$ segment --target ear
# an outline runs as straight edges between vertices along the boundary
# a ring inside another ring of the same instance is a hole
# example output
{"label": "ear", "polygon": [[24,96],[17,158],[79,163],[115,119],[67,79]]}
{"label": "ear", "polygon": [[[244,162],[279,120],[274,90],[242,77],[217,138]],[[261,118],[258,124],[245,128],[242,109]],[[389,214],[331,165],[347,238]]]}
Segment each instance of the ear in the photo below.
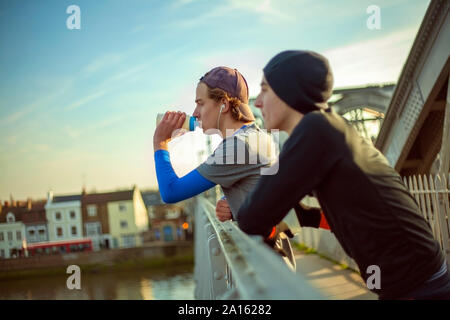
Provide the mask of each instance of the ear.
{"label": "ear", "polygon": [[221,102],[220,109],[221,107],[221,113],[226,113],[229,109],[229,102],[227,100],[223,99]]}

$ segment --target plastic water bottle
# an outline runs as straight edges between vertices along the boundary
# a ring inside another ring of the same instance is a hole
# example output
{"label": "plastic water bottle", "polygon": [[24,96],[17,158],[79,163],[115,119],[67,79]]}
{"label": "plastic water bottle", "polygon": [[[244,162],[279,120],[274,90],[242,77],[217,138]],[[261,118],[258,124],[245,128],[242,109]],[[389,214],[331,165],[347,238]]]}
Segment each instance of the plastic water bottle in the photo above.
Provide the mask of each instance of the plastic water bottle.
{"label": "plastic water bottle", "polygon": [[[195,131],[195,128],[199,126],[199,124],[197,118],[194,117],[189,115],[186,115],[186,118],[183,124],[182,129],[184,129],[188,131]],[[158,113],[157,116],[156,123],[157,127],[162,120],[165,114],[163,113]]]}

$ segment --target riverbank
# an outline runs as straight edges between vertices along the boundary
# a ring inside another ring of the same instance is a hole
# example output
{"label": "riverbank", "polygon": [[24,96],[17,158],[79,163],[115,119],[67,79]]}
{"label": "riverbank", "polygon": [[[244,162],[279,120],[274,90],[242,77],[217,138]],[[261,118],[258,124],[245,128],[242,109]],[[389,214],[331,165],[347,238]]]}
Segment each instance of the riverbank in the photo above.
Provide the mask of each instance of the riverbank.
{"label": "riverbank", "polygon": [[194,264],[194,256],[192,243],[176,243],[157,246],[148,246],[137,248],[122,249],[94,252],[85,252],[74,254],[70,254],[55,256],[46,256],[7,260],[0,261],[0,281],[30,278],[44,276],[67,276],[66,270],[69,265],[77,265],[80,267],[82,274],[89,274],[119,272],[128,272],[136,270],[151,270],[157,273],[159,270],[166,273],[172,271],[176,273],[180,271],[192,272]]}

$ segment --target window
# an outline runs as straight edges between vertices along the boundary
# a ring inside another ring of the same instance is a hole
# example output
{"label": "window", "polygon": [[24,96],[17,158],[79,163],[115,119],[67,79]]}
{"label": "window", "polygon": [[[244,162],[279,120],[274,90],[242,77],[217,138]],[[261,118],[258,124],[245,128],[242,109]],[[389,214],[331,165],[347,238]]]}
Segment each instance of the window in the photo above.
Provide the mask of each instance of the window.
{"label": "window", "polygon": [[55,215],[55,220],[61,220],[61,213],[60,212],[56,212]]}
{"label": "window", "polygon": [[5,258],[5,250],[4,249],[0,249],[0,258]]}
{"label": "window", "polygon": [[58,237],[62,237],[63,235],[63,229],[60,227],[58,227],[57,230],[57,235]]}
{"label": "window", "polygon": [[123,212],[126,211],[126,205],[121,203],[120,205],[119,203],[119,211]]}
{"label": "window", "polygon": [[29,230],[28,233],[30,237],[34,237],[35,235],[35,230]]}
{"label": "window", "polygon": [[0,232],[0,241],[4,241],[4,233],[2,232]]}
{"label": "window", "polygon": [[15,221],[15,217],[13,213],[9,212],[7,216],[7,223],[14,223]]}
{"label": "window", "polygon": [[166,219],[176,219],[180,216],[180,212],[176,210],[168,210],[166,214]]}
{"label": "window", "polygon": [[19,242],[20,241],[22,240],[22,236],[21,231],[16,231],[16,238]]}
{"label": "window", "polygon": [[71,228],[71,232],[72,236],[76,236],[77,234],[77,230],[76,226],[72,226]]}
{"label": "window", "polygon": [[76,219],[76,215],[75,211],[71,211],[70,214],[70,218],[72,219]]}
{"label": "window", "polygon": [[133,235],[127,235],[122,237],[123,239],[123,246],[126,247],[134,247],[135,245],[135,236]]}
{"label": "window", "polygon": [[121,228],[127,228],[128,226],[128,222],[126,221],[121,221],[120,224]]}
{"label": "window", "polygon": [[96,236],[101,234],[101,227],[100,222],[95,222],[91,223],[86,223],[85,225],[86,231],[86,235],[89,236]]}
{"label": "window", "polygon": [[13,239],[13,235],[12,231],[8,231],[8,241],[12,241]]}
{"label": "window", "polygon": [[97,215],[97,207],[94,205],[89,205],[88,204],[87,209],[88,216],[93,217]]}
{"label": "window", "polygon": [[45,241],[46,239],[46,233],[45,229],[39,229],[38,231],[39,241]]}

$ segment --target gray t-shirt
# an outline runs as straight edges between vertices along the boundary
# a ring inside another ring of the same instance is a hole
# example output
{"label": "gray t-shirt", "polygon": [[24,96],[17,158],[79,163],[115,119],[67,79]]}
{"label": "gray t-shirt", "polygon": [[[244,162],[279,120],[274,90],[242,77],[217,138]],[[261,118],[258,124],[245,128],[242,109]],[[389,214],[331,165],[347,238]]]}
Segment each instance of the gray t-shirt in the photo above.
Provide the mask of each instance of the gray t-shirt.
{"label": "gray t-shirt", "polygon": [[254,123],[242,128],[233,135],[228,137],[222,141],[213,153],[208,157],[206,161],[197,168],[198,172],[207,179],[221,186],[229,204],[234,219],[237,219],[237,214],[241,205],[250,191],[256,186],[261,174],[273,174],[269,168],[277,161],[279,150],[278,145],[266,131],[259,128]]}

